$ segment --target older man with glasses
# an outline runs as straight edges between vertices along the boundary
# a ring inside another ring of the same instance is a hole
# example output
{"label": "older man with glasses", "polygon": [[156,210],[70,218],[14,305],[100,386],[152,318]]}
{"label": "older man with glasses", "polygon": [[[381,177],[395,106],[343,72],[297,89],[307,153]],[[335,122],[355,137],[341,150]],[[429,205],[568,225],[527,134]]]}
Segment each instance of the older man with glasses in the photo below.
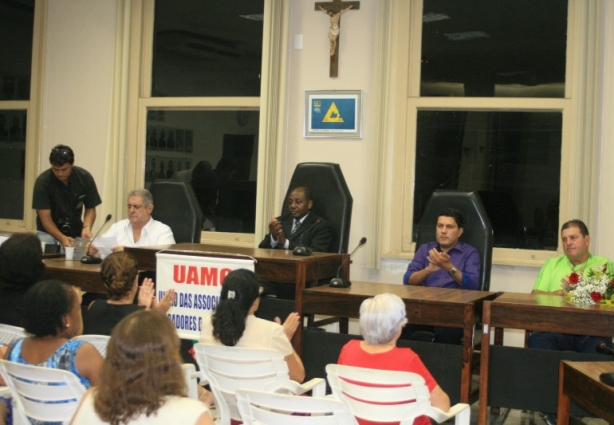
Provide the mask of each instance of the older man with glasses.
{"label": "older man with glasses", "polygon": [[63,247],[72,246],[75,237],[92,238],[92,227],[96,218],[95,207],[102,203],[93,176],[83,168],[74,165],[74,152],[70,147],[63,145],[57,145],[52,150],[49,157],[51,168],[45,171],[38,176],[34,186],[32,206],[37,211],[37,229],[41,240],[46,243],[52,243],[55,238]]}

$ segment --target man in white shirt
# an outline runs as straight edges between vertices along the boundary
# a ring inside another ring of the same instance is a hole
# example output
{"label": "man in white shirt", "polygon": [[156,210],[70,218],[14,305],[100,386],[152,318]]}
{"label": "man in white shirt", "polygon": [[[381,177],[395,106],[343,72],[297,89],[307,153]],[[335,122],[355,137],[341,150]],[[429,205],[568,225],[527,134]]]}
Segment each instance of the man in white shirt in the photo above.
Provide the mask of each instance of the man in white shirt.
{"label": "man in white shirt", "polygon": [[113,224],[109,230],[103,234],[102,238],[115,237],[119,245],[113,248],[113,252],[122,251],[126,246],[131,247],[174,244],[175,242],[172,231],[169,226],[155,220],[151,217],[154,207],[152,194],[146,189],[135,189],[129,193],[127,206],[128,210],[128,218]]}

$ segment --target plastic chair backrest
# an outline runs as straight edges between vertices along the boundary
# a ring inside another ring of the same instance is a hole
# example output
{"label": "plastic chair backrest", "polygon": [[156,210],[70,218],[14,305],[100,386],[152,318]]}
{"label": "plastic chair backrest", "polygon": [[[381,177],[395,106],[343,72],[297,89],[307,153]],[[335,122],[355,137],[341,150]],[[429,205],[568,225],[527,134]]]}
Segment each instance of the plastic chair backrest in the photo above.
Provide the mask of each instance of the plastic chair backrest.
{"label": "plastic chair backrest", "polygon": [[86,341],[95,346],[95,347],[103,357],[106,357],[106,352],[108,343],[111,336],[103,335],[85,334],[87,335],[82,335],[72,338],[78,340],[82,340]]}
{"label": "plastic chair backrest", "polygon": [[335,398],[344,402],[350,411],[355,417],[378,422],[397,422],[401,425],[411,425],[416,417],[424,415],[431,417],[440,423],[453,416],[457,416],[455,424],[469,424],[470,414],[469,405],[459,403],[448,412],[444,412],[430,405],[430,393],[423,377],[417,374],[408,372],[380,370],[333,364],[328,364],[326,368],[328,382]]}
{"label": "plastic chair backrest", "polygon": [[40,421],[51,422],[69,422],[73,416],[86,390],[74,373],[63,370],[16,363],[0,359],[0,373],[9,388],[16,407],[20,415]]}
{"label": "plastic chair backrest", "polygon": [[324,398],[279,394],[252,390],[238,389],[236,395],[242,420],[245,425],[265,424],[270,425],[284,425],[296,423],[303,425],[357,425],[356,420],[343,403],[333,398]]}
{"label": "plastic chair backrest", "polygon": [[199,343],[194,345],[197,362],[204,379],[208,381],[213,392],[217,411],[222,425],[229,425],[231,419],[241,420],[236,403],[235,391],[240,388],[274,392],[286,387],[290,380],[287,364],[281,354],[273,350],[237,347],[231,347]]}
{"label": "plastic chair backrest", "polygon": [[10,344],[14,340],[27,337],[27,335],[24,329],[20,327],[4,324],[0,324],[0,345]]}

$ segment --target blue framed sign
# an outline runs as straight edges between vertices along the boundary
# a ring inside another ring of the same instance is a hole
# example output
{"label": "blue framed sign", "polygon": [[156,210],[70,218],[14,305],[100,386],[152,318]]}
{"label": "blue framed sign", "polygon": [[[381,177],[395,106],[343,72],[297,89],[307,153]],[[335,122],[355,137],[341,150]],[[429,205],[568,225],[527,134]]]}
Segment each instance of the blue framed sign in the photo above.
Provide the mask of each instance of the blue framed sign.
{"label": "blue framed sign", "polygon": [[309,90],[305,92],[305,122],[304,137],[353,138],[362,138],[362,90]]}

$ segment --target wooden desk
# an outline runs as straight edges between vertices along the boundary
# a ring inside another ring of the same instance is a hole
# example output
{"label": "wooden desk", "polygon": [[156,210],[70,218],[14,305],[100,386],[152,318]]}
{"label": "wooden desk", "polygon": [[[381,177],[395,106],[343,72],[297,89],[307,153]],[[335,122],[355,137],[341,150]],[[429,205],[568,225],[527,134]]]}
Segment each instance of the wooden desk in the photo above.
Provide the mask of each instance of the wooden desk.
{"label": "wooden desk", "polygon": [[468,402],[471,390],[471,376],[473,345],[473,333],[475,324],[480,317],[482,303],[486,300],[495,298],[496,294],[491,292],[401,285],[393,284],[361,282],[353,282],[351,288],[333,288],[326,286],[304,289],[303,294],[303,301],[302,310],[303,314],[313,314],[330,315],[355,318],[359,317],[359,311],[360,305],[364,299],[386,292],[396,294],[405,301],[408,323],[438,326],[443,326],[463,328],[463,365],[460,396],[461,402]]}
{"label": "wooden desk", "polygon": [[563,296],[553,295],[536,295],[517,293],[505,293],[492,301],[486,301],[483,305],[480,385],[478,424],[487,424],[489,355],[490,349],[490,331],[495,328],[495,344],[503,345],[503,329],[507,328],[540,331],[611,337],[614,326],[614,309],[602,308],[598,306],[576,306],[565,302]]}
{"label": "wooden desk", "polygon": [[100,276],[100,264],[84,264],[77,260],[67,260],[62,256],[55,258],[44,258],[43,261],[46,267],[43,279],[57,279],[65,281],[74,285],[87,292],[103,294],[107,294],[106,288]]}
{"label": "wooden desk", "polygon": [[610,423],[614,423],[614,387],[606,385],[599,380],[599,375],[605,372],[614,373],[614,361],[594,362],[578,362],[562,361],[560,365],[557,421],[558,425],[568,425],[570,404],[572,400],[576,402]]}

